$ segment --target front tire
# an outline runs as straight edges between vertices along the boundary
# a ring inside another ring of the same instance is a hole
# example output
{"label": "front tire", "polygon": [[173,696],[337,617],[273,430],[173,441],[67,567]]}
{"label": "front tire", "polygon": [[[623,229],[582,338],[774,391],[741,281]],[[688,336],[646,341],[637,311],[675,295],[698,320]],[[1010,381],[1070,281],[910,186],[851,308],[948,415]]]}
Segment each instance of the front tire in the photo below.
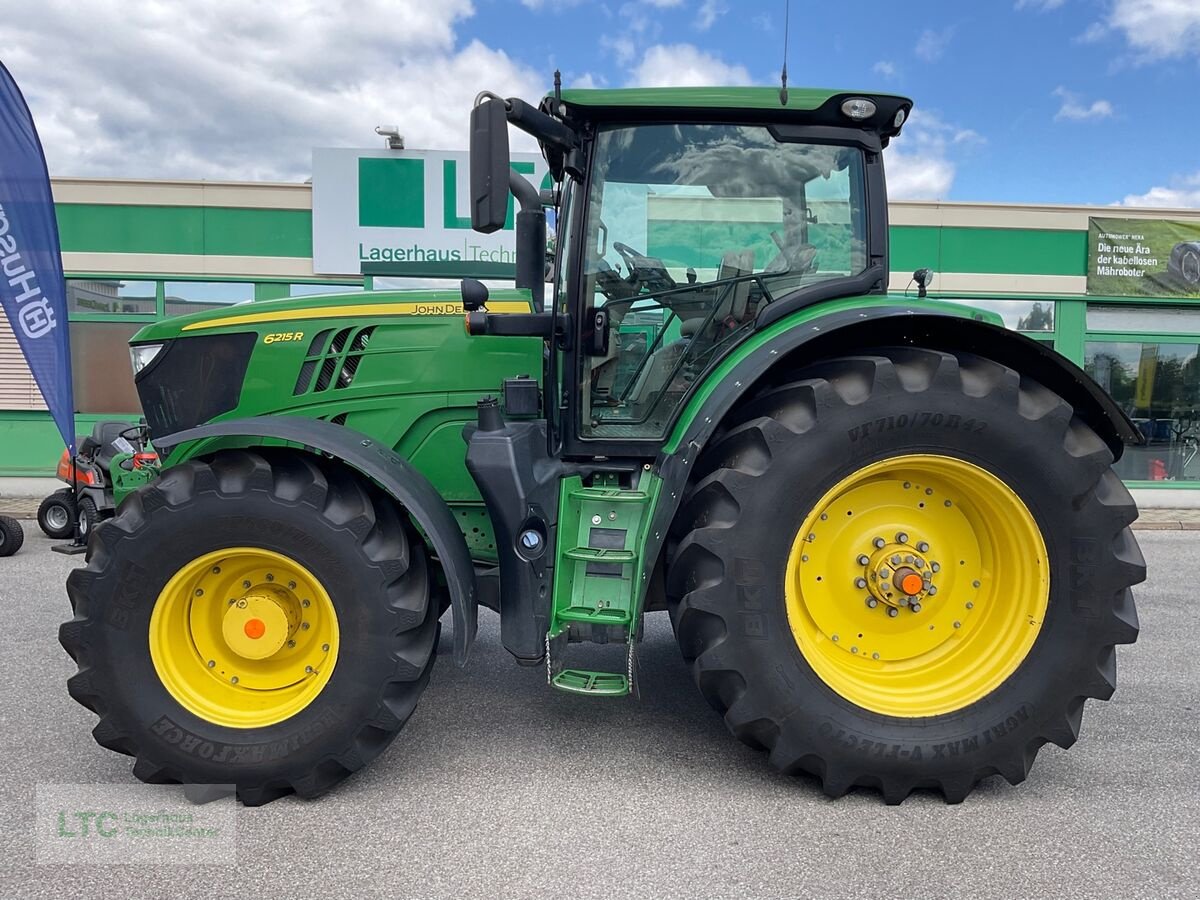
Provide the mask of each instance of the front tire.
{"label": "front tire", "polygon": [[424,544],[396,504],[342,466],[319,464],[299,454],[224,451],[207,461],[185,462],[129,497],[113,520],[98,525],[89,544],[87,568],[72,572],[67,587],[76,616],[60,628],[60,641],[80,667],[67,684],[72,697],[102,717],[92,733],[102,746],[136,757],[133,773],[144,781],[234,785],[246,805],[257,805],[294,791],[304,797],[319,796],[382,752],[406,723],[429,679],[438,629]]}
{"label": "front tire", "polygon": [[49,538],[59,540],[72,537],[75,529],[76,510],[72,489],[66,488],[54,492],[42,501],[37,512],[38,525]]}
{"label": "front tire", "polygon": [[1085,698],[1109,699],[1115,687],[1115,644],[1133,642],[1138,628],[1130,586],[1143,580],[1146,567],[1128,526],[1137,516],[1130,495],[1111,468],[1112,452],[1064,401],[1045,387],[983,357],[909,348],[823,362],[749,401],[697,464],[696,481],[676,523],[674,553],[668,569],[668,598],[679,644],[702,692],[741,741],[769,751],[771,765],[787,773],[814,773],[832,797],[859,785],[876,787],[888,803],[901,802],[914,788],[936,788],[951,802],[961,801],[979,780],[998,773],[1014,784],[1026,778],[1038,748],[1048,741],[1067,748],[1078,736]]}

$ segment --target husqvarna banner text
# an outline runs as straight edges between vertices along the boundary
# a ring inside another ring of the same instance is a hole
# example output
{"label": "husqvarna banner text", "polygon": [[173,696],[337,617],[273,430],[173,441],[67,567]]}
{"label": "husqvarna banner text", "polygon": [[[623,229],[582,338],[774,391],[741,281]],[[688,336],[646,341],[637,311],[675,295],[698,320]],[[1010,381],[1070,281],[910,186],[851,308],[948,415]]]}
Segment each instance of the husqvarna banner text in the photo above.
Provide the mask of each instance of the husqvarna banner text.
{"label": "husqvarna banner text", "polygon": [[30,111],[7,68],[0,64],[0,302],[66,446],[74,450],[73,395],[65,290],[55,212],[45,160]]}
{"label": "husqvarna banner text", "polygon": [[1087,281],[1087,294],[1101,296],[1200,297],[1200,223],[1171,220],[1091,217],[1089,221],[1089,251]]}

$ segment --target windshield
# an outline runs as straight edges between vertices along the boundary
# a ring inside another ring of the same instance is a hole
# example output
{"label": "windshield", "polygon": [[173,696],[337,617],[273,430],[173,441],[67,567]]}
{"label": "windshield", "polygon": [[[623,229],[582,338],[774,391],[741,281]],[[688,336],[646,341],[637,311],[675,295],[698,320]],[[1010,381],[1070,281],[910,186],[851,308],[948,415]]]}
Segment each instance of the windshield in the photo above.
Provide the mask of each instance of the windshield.
{"label": "windshield", "polygon": [[661,437],[676,405],[710,361],[744,334],[761,306],[784,293],[815,282],[861,274],[867,263],[864,164],[859,148],[777,139],[766,126],[677,124],[616,127],[600,132],[596,138],[584,252],[584,302],[609,310],[608,355],[585,358],[582,434],[589,436],[621,438]]}

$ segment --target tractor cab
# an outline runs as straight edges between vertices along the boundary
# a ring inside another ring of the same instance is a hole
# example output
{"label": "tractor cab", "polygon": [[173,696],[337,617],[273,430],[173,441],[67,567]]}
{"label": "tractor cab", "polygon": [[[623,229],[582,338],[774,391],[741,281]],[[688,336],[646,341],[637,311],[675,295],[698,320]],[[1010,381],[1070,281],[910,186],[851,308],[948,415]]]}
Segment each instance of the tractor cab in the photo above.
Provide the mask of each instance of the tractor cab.
{"label": "tractor cab", "polygon": [[[510,181],[495,161],[507,159],[506,126],[510,123],[538,137],[559,188],[553,194],[557,223],[550,312],[537,318],[563,351],[552,375],[562,388],[556,422],[566,452],[587,455],[635,452],[665,437],[684,401],[710,366],[757,329],[810,299],[882,293],[886,290],[886,202],[881,151],[906,120],[912,102],[902,97],[792,90],[783,104],[773,88],[624,90],[570,90],[545,100],[538,111],[519,101],[481,95],[472,126],[473,226],[486,232],[496,225]],[[518,227],[518,257],[539,256],[536,229]],[[480,316],[475,327],[486,332],[488,321]]]}

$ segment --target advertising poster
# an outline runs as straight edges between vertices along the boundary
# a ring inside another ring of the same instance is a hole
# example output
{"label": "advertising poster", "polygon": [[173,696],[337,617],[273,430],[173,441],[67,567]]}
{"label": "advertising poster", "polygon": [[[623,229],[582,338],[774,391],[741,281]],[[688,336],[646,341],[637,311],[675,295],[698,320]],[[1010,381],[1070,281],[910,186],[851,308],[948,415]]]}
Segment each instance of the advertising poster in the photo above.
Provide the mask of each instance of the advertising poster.
{"label": "advertising poster", "polygon": [[1089,221],[1088,264],[1086,290],[1089,295],[1175,298],[1200,298],[1200,222],[1092,217]]}

